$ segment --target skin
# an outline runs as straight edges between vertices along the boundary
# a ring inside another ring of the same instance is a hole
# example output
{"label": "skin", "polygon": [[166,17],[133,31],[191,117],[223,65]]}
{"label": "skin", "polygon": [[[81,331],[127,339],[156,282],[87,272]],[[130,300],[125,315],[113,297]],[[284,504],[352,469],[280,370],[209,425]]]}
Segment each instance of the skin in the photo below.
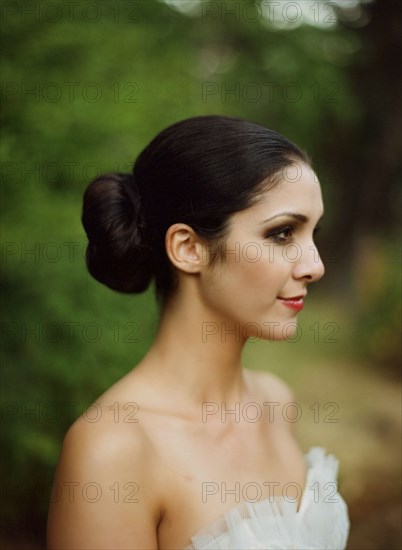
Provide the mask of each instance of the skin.
{"label": "skin", "polygon": [[[298,181],[282,180],[278,186],[262,194],[255,205],[232,216],[226,251],[239,250],[238,254],[227,254],[227,260],[211,270],[208,264],[207,248],[190,227],[180,223],[172,225],[166,233],[166,251],[179,276],[178,292],[163,310],[154,344],[137,366],[99,397],[89,416],[94,419],[101,410],[101,419],[91,423],[83,416],[77,419],[66,434],[55,477],[56,494],[50,507],[48,522],[48,549],[178,549],[190,544],[192,535],[209,525],[243,500],[255,498],[255,492],[243,494],[224,493],[222,483],[230,490],[238,483],[241,491],[250,481],[261,488],[259,499],[282,495],[284,485],[291,482],[296,487],[286,493],[299,503],[306,479],[306,464],[293,430],[294,424],[285,420],[281,414],[269,414],[263,405],[266,401],[280,403],[278,409],[295,399],[284,382],[272,374],[243,369],[241,357],[246,338],[257,334],[260,338],[279,340],[293,335],[297,321],[297,312],[285,306],[277,298],[304,295],[308,284],[319,280],[325,271],[313,240],[314,230],[323,213],[320,185],[313,171],[304,164]],[[259,404],[264,413],[258,421],[252,423],[253,410],[245,408],[251,402]],[[283,212],[302,214],[308,221],[299,222],[287,214],[267,222],[263,221]],[[271,232],[291,226],[274,238]],[[224,413],[236,409],[247,413]],[[278,483],[273,490],[266,482]]]}

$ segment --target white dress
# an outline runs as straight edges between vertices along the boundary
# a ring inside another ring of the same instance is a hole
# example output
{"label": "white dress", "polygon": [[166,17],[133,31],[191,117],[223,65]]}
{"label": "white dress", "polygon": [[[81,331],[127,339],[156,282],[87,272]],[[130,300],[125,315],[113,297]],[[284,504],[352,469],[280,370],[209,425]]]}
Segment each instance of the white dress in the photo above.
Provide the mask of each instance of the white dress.
{"label": "white dress", "polygon": [[332,455],[327,455],[322,447],[313,447],[305,454],[307,465],[307,477],[299,508],[298,503],[283,496],[270,498],[254,502],[245,502],[231,509],[220,519],[195,534],[191,539],[192,544],[184,550],[314,550],[343,550],[346,545],[350,525],[346,503],[337,491],[338,460]]}

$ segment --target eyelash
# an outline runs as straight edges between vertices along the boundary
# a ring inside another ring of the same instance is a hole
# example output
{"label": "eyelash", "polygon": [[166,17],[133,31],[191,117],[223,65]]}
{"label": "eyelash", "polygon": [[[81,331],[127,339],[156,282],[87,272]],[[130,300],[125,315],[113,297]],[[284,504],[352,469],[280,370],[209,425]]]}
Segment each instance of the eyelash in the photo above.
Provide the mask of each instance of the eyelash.
{"label": "eyelash", "polygon": [[281,233],[289,232],[293,233],[295,227],[291,226],[285,226],[283,227],[278,228],[275,230],[270,232],[267,236],[267,238],[269,238],[278,244],[282,244],[291,242],[291,237],[280,237]]}
{"label": "eyelash", "polygon": [[[286,225],[288,226],[283,226],[275,230],[270,232],[266,237],[267,238],[271,238],[275,243],[280,244],[287,244],[291,242],[292,242],[291,237],[292,236],[286,237],[279,237],[280,234],[290,231],[293,234],[295,227],[291,225]],[[320,226],[316,226],[313,231],[313,235],[314,237],[321,227]]]}

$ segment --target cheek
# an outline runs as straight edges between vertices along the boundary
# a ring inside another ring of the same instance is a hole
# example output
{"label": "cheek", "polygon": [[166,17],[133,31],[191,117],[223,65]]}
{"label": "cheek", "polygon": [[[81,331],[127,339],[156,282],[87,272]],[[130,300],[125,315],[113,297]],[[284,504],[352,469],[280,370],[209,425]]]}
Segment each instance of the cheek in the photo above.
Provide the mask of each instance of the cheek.
{"label": "cheek", "polygon": [[270,301],[277,296],[289,276],[289,264],[280,257],[270,258],[267,254],[264,258],[261,251],[258,256],[255,249],[249,248],[239,257],[229,258],[227,262],[223,262],[218,268],[215,280],[211,285],[214,287],[218,297],[229,299],[232,303],[237,304],[243,302],[243,306],[259,304],[262,305]]}
{"label": "cheek", "polygon": [[265,297],[273,292],[276,296],[278,290],[281,289],[289,276],[289,265],[276,250],[274,254],[262,254],[265,252],[263,248],[258,258],[254,252],[254,257],[249,252],[240,266],[242,270],[242,283],[247,286],[250,291],[257,290],[263,290]]}

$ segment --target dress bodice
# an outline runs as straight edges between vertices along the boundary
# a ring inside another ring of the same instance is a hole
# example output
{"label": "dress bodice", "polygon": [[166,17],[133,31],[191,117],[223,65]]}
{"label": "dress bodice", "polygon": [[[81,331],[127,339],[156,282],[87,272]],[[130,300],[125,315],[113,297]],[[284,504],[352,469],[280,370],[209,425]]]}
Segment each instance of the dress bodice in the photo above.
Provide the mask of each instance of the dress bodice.
{"label": "dress bodice", "polygon": [[306,483],[299,505],[296,501],[285,496],[273,497],[255,502],[244,502],[225,513],[223,517],[199,531],[191,539],[192,544],[184,550],[292,550],[343,550],[346,545],[350,525],[346,503],[338,492],[337,486],[338,460],[332,455],[327,455],[322,447],[312,447],[306,454],[307,472]]}

